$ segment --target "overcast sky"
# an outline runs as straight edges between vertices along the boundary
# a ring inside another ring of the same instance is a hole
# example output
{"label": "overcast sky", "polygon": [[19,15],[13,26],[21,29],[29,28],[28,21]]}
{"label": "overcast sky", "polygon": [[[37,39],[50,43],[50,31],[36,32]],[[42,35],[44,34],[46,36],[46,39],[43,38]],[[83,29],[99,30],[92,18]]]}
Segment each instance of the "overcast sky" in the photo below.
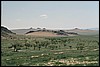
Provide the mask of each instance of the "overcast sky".
{"label": "overcast sky", "polygon": [[97,1],[2,1],[1,6],[2,8],[1,15],[2,13],[1,18],[1,25],[5,26],[10,29],[25,28],[26,28],[26,29],[31,27],[36,28],[38,27],[43,28],[43,27],[48,28],[62,28],[60,29],[77,28],[75,27],[80,28],[99,28],[99,2]]}

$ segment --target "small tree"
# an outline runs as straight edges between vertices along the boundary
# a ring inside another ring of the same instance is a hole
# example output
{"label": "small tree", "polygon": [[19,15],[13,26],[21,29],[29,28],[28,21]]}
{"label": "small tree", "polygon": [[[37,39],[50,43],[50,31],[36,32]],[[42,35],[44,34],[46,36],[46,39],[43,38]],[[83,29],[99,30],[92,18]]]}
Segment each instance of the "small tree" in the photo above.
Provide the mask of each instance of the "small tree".
{"label": "small tree", "polygon": [[17,52],[16,46],[18,45],[13,45],[15,53],[16,52]]}
{"label": "small tree", "polygon": [[79,46],[75,47],[78,49],[76,50],[79,50]]}
{"label": "small tree", "polygon": [[35,41],[33,44],[34,48],[35,51],[36,45]]}
{"label": "small tree", "polygon": [[55,50],[53,49],[57,48],[57,46],[53,44],[52,44],[48,46],[50,47],[49,48],[52,50]]}
{"label": "small tree", "polygon": [[26,50],[28,46],[28,45],[26,42],[25,44]]}
{"label": "small tree", "polygon": [[11,46],[14,48],[14,52],[18,52],[19,48],[20,49],[18,45],[20,44],[18,43],[14,44]]}
{"label": "small tree", "polygon": [[37,45],[38,45],[39,51],[41,47],[41,42],[39,41]]}
{"label": "small tree", "polygon": [[66,45],[67,44],[63,44],[65,48]]}
{"label": "small tree", "polygon": [[46,49],[49,44],[49,41],[45,41],[44,45],[45,47]]}
{"label": "small tree", "polygon": [[68,46],[70,47],[71,50],[72,48],[72,46]]}
{"label": "small tree", "polygon": [[76,48],[78,49],[76,50],[83,50],[84,48],[84,43],[78,43]]}
{"label": "small tree", "polygon": [[12,44],[11,48],[12,46],[14,48],[14,52],[17,52],[18,50],[18,45],[19,45],[18,41],[14,40],[14,43],[10,43]]}
{"label": "small tree", "polygon": [[28,47],[32,47],[32,46],[29,42],[29,40],[28,42],[26,39],[25,44],[26,50]]}
{"label": "small tree", "polygon": [[41,46],[39,45],[38,47],[40,51]]}

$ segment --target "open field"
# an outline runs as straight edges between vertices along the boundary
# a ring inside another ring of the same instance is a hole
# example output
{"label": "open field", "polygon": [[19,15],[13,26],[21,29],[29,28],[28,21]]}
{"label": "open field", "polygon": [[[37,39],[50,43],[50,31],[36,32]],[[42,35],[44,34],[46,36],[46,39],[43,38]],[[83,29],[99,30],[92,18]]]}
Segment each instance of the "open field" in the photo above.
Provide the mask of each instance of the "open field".
{"label": "open field", "polygon": [[36,37],[21,35],[17,35],[10,38],[11,37],[7,38],[1,40],[1,65],[4,66],[99,66],[99,36],[97,35],[85,35],[75,36],[59,37]]}
{"label": "open field", "polygon": [[53,37],[56,37],[61,36],[63,35],[57,35],[56,33],[48,32],[32,32],[34,33],[25,34],[28,35],[37,36],[42,37],[47,36],[51,37],[49,36]]}

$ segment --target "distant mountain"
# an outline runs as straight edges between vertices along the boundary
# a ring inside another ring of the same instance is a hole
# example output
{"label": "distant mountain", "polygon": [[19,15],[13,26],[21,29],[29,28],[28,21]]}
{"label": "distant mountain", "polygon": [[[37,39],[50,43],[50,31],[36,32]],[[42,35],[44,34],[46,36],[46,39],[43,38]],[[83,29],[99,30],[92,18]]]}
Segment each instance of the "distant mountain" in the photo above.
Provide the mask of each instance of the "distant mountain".
{"label": "distant mountain", "polygon": [[6,36],[12,34],[16,34],[14,33],[6,28],[7,27],[1,26],[1,36]]}
{"label": "distant mountain", "polygon": [[75,32],[79,34],[80,35],[99,35],[99,30],[94,30],[88,29],[84,29],[74,28],[76,29],[65,30],[68,32]]}
{"label": "distant mountain", "polygon": [[99,30],[99,28],[90,28],[87,30]]}

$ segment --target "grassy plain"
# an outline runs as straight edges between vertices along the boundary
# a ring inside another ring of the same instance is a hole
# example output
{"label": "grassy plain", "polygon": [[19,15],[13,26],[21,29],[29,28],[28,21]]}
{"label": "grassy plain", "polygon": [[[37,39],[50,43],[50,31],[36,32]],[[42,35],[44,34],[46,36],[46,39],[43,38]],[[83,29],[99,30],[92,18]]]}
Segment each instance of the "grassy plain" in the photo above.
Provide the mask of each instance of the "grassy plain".
{"label": "grassy plain", "polygon": [[[16,38],[13,38],[1,39],[1,66],[99,66],[99,35],[83,35],[75,36],[59,37],[37,37],[27,36],[18,35],[14,36]],[[15,44],[16,44],[17,44],[17,48],[15,48],[19,50],[18,51],[14,51],[14,47],[10,47]],[[26,43],[30,45],[32,46],[25,46]],[[36,46],[34,49],[34,42]],[[79,48],[81,49],[78,49]]]}

